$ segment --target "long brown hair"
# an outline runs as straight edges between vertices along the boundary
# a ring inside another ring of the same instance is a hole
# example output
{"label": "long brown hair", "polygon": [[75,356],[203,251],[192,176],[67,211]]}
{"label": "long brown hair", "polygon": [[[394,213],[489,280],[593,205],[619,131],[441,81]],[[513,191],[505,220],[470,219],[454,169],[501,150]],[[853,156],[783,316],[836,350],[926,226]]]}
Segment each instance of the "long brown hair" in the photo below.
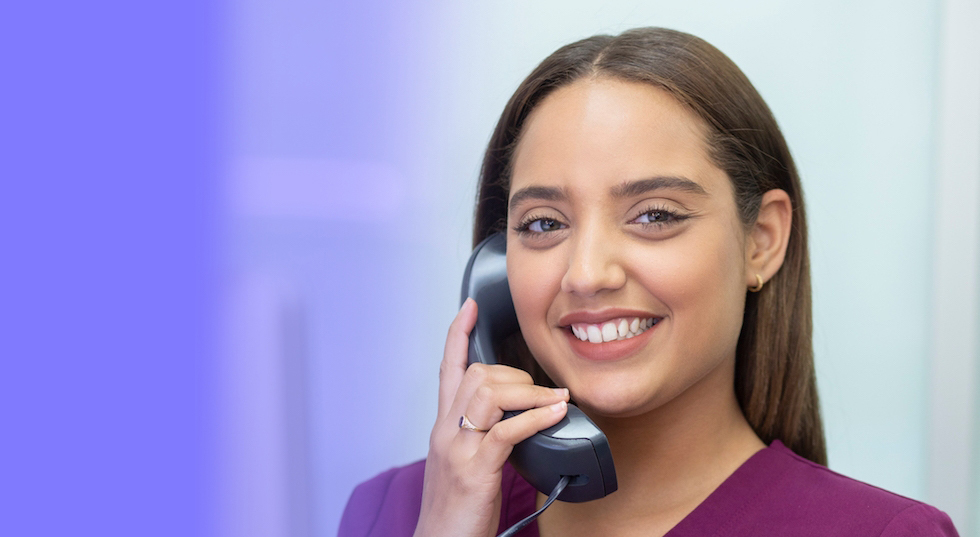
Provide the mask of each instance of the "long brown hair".
{"label": "long brown hair", "polygon": [[[527,116],[550,92],[581,78],[603,76],[650,84],[667,91],[704,121],[709,134],[706,141],[712,160],[732,180],[739,216],[745,227],[755,223],[763,194],[772,188],[787,191],[793,206],[792,227],[784,264],[759,293],[748,293],[742,328],[736,351],[735,392],[743,413],[759,437],[767,444],[778,438],[800,456],[826,465],[826,451],[816,388],[812,347],[811,296],[806,222],[803,195],[795,164],[773,115],[750,81],[726,55],[696,36],[661,28],[638,28],[616,36],[599,35],[564,46],[546,59],[524,80],[506,106],[489,143],[481,170],[474,230],[474,245],[494,232],[505,229],[512,157]],[[508,345],[502,360],[528,369],[538,381],[547,381],[518,334]]]}

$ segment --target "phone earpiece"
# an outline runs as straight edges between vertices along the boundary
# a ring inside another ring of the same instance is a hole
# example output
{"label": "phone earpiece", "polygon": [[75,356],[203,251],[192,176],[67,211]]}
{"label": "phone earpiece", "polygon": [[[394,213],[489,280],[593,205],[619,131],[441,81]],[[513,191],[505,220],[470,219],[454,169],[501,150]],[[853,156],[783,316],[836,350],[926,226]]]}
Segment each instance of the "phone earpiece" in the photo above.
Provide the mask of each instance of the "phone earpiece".
{"label": "phone earpiece", "polygon": [[[539,491],[549,495],[564,475],[572,478],[560,494],[557,499],[568,502],[582,502],[601,498],[617,490],[617,479],[607,439],[600,429],[575,405],[569,404],[564,418],[557,424],[536,434],[515,446],[509,461],[520,474]],[[504,338],[520,330],[507,279],[506,266],[506,236],[498,232],[483,241],[475,248],[467,264],[463,279],[461,303],[471,296],[478,304],[478,319],[470,336],[469,351],[469,363],[497,364],[496,347]],[[518,412],[506,412],[503,419],[511,417]]]}

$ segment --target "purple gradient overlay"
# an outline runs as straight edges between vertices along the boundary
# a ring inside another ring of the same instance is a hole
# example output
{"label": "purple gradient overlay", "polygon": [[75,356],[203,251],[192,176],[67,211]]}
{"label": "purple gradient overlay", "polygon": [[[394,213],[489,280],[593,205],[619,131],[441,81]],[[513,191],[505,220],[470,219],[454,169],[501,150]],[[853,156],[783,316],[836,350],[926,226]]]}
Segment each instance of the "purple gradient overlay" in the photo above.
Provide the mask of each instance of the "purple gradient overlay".
{"label": "purple gradient overlay", "polygon": [[92,535],[191,536],[209,534],[208,507],[213,385],[218,172],[222,144],[216,102],[220,34],[219,3],[198,0],[149,3],[96,0],[92,2],[16,3],[6,5],[0,23],[4,95],[0,117],[0,175],[4,187],[0,200],[3,262],[0,397],[3,463],[0,473],[0,535]]}

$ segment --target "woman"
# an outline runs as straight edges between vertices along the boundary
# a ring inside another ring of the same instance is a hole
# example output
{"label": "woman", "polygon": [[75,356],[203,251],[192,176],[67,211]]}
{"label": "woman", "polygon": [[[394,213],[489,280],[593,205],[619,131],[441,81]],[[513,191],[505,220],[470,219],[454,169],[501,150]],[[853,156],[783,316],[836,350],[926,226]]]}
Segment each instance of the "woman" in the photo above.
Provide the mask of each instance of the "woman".
{"label": "woman", "polygon": [[[506,461],[515,444],[560,420],[571,398],[607,435],[618,475],[619,491],[588,503],[556,503],[520,535],[956,535],[949,518],[936,509],[828,471],[812,361],[810,288],[804,203],[795,165],[771,112],[742,72],[719,51],[696,37],[670,30],[649,28],[582,40],[558,50],[529,75],[509,102],[490,141],[481,174],[474,244],[497,231],[507,232],[507,273],[522,333],[508,343],[507,365],[466,367],[467,340],[479,305],[467,300],[451,325],[440,373],[439,411],[426,461],[385,473],[355,490],[341,524],[341,535],[493,536],[544,504],[545,497],[517,476]],[[503,421],[503,411],[532,409]]]}

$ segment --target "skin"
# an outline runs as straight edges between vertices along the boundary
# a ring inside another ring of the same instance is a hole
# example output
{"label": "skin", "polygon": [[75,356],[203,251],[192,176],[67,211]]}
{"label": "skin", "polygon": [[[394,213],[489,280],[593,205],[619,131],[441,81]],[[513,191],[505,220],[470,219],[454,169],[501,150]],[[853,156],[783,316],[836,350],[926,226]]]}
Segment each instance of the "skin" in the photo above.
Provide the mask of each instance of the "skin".
{"label": "skin", "polygon": [[[702,122],[668,94],[652,86],[606,78],[580,80],[553,92],[531,113],[515,153],[508,220],[508,275],[522,333],[539,364],[607,434],[617,469],[620,490],[604,499],[578,504],[556,503],[538,519],[541,535],[663,535],[687,515],[748,458],[764,446],[743,417],[734,395],[734,364],[747,287],[756,285],[756,274],[768,281],[783,263],[791,221],[791,205],[786,192],[775,190],[765,193],[756,223],[747,227],[738,220],[731,182],[709,159]],[[515,443],[559,421],[569,395],[533,385],[526,373],[504,366],[466,367],[466,340],[475,320],[475,306],[468,301],[451,327],[441,372],[439,416],[431,438],[418,535],[495,535],[498,522],[501,468]],[[567,319],[585,315],[598,320],[621,316],[617,309],[659,319],[656,326],[615,352],[595,352],[571,337]],[[463,413],[488,433],[460,430],[456,424]],[[504,409],[534,409],[509,420],[500,421]]]}

